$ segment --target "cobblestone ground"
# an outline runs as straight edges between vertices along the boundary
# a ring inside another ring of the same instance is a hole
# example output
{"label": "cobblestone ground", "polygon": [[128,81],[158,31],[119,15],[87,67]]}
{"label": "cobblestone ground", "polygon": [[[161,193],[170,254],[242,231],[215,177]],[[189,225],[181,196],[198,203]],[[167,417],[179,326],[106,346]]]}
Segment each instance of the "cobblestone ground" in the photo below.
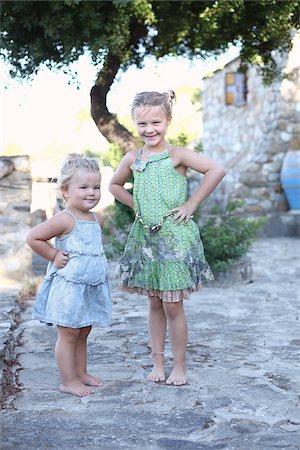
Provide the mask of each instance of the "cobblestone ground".
{"label": "cobblestone ground", "polygon": [[[17,368],[20,392],[7,399],[6,409],[1,411],[2,433],[1,449],[47,449],[53,448],[74,449],[80,448],[113,450],[118,449],[160,449],[241,450],[300,449],[300,339],[299,318],[300,240],[289,238],[257,240],[251,252],[254,273],[252,281],[245,284],[241,283],[228,287],[206,287],[202,292],[195,294],[185,304],[189,325],[188,370],[188,384],[181,387],[167,386],[163,383],[155,384],[145,380],[151,366],[147,336],[147,299],[136,296],[120,293],[112,281],[113,323],[110,329],[94,328],[89,341],[89,370],[103,378],[106,383],[95,394],[81,399],[58,391],[59,380],[54,360],[55,329],[31,320],[33,300],[22,314],[22,320],[15,332],[18,346],[15,350],[19,364]],[[169,340],[166,349],[167,373],[171,368],[171,353]]]}

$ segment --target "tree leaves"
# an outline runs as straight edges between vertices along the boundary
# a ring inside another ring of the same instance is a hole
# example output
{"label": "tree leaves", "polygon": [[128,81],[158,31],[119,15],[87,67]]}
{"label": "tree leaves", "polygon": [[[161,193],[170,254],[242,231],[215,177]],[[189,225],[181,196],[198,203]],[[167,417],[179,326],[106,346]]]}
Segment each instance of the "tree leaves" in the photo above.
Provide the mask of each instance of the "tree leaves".
{"label": "tree leaves", "polygon": [[[27,77],[36,71],[42,62],[50,66],[67,66],[74,61],[85,51],[89,51],[95,64],[103,63],[108,53],[114,54],[120,58],[122,67],[126,68],[131,64],[141,65],[145,54],[152,54],[159,58],[165,55],[183,55],[193,58],[224,51],[230,43],[240,43],[242,60],[259,66],[267,81],[277,74],[273,50],[287,50],[291,44],[291,28],[299,28],[300,1],[296,0],[282,1],[270,0],[250,1],[236,0],[216,1],[169,1],[129,0],[96,1],[64,0],[66,1],[3,1],[1,10],[2,36],[1,48],[7,51],[2,53],[3,57],[13,65],[13,75]],[[139,27],[139,40],[133,39]]]}

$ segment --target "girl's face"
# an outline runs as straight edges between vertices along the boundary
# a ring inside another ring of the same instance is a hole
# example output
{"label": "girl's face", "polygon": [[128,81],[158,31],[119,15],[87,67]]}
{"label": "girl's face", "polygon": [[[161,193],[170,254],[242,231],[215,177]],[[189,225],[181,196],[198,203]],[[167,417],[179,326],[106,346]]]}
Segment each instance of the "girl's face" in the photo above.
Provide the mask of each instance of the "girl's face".
{"label": "girl's face", "polygon": [[133,116],[135,126],[136,126],[139,135],[144,142],[146,146],[151,147],[159,147],[159,143],[165,143],[164,139],[170,120],[167,119],[164,109],[160,106],[146,106],[135,108]]}
{"label": "girl's face", "polygon": [[85,169],[81,169],[76,175],[69,185],[63,188],[62,192],[66,200],[69,207],[80,212],[87,212],[98,204],[101,196],[100,187],[101,177],[100,172],[95,172]]}

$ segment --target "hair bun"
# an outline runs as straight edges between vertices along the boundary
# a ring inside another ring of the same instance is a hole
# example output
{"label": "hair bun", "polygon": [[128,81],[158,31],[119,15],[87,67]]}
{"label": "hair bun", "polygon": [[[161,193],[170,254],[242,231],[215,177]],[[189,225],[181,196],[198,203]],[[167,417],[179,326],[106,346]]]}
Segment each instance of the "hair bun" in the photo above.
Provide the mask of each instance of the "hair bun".
{"label": "hair bun", "polygon": [[174,91],[170,89],[167,91],[168,97],[170,102],[174,102],[172,101],[176,100],[176,95]]}

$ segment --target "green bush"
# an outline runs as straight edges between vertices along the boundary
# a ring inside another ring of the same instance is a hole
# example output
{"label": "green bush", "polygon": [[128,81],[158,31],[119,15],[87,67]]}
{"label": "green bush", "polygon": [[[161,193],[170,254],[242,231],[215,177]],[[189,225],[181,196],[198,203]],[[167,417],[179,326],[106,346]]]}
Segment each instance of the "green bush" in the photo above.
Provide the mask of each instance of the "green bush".
{"label": "green bush", "polygon": [[189,140],[188,136],[184,133],[182,132],[172,138],[170,137],[168,140],[170,144],[177,146],[186,147],[189,141]]}
{"label": "green bush", "polygon": [[201,234],[206,257],[213,271],[218,272],[225,271],[236,261],[247,253],[251,245],[255,239],[259,230],[266,222],[266,218],[250,219],[241,217],[236,211],[237,205],[230,203],[226,212],[223,216],[209,219],[202,229]]}
{"label": "green bush", "polygon": [[101,167],[105,166],[109,166],[113,168],[115,170],[118,166],[123,156],[122,152],[118,144],[110,143],[108,149],[103,151],[96,152],[92,150],[88,149],[85,149],[83,153],[88,157],[90,158],[94,158],[98,159],[99,162]]}
{"label": "green bush", "polygon": [[[116,199],[114,205],[107,207],[104,213],[105,218],[104,222],[103,231],[103,239],[105,247],[105,251],[106,255],[109,259],[113,259],[119,257],[122,253],[124,249],[130,229],[131,225],[134,220],[134,213],[133,209],[125,205],[117,200]],[[130,189],[129,192],[133,192]]]}
{"label": "green bush", "polygon": [[112,143],[110,143],[108,149],[100,155],[100,160],[101,166],[110,166],[115,170],[118,166],[123,156],[122,152],[118,144]]}

